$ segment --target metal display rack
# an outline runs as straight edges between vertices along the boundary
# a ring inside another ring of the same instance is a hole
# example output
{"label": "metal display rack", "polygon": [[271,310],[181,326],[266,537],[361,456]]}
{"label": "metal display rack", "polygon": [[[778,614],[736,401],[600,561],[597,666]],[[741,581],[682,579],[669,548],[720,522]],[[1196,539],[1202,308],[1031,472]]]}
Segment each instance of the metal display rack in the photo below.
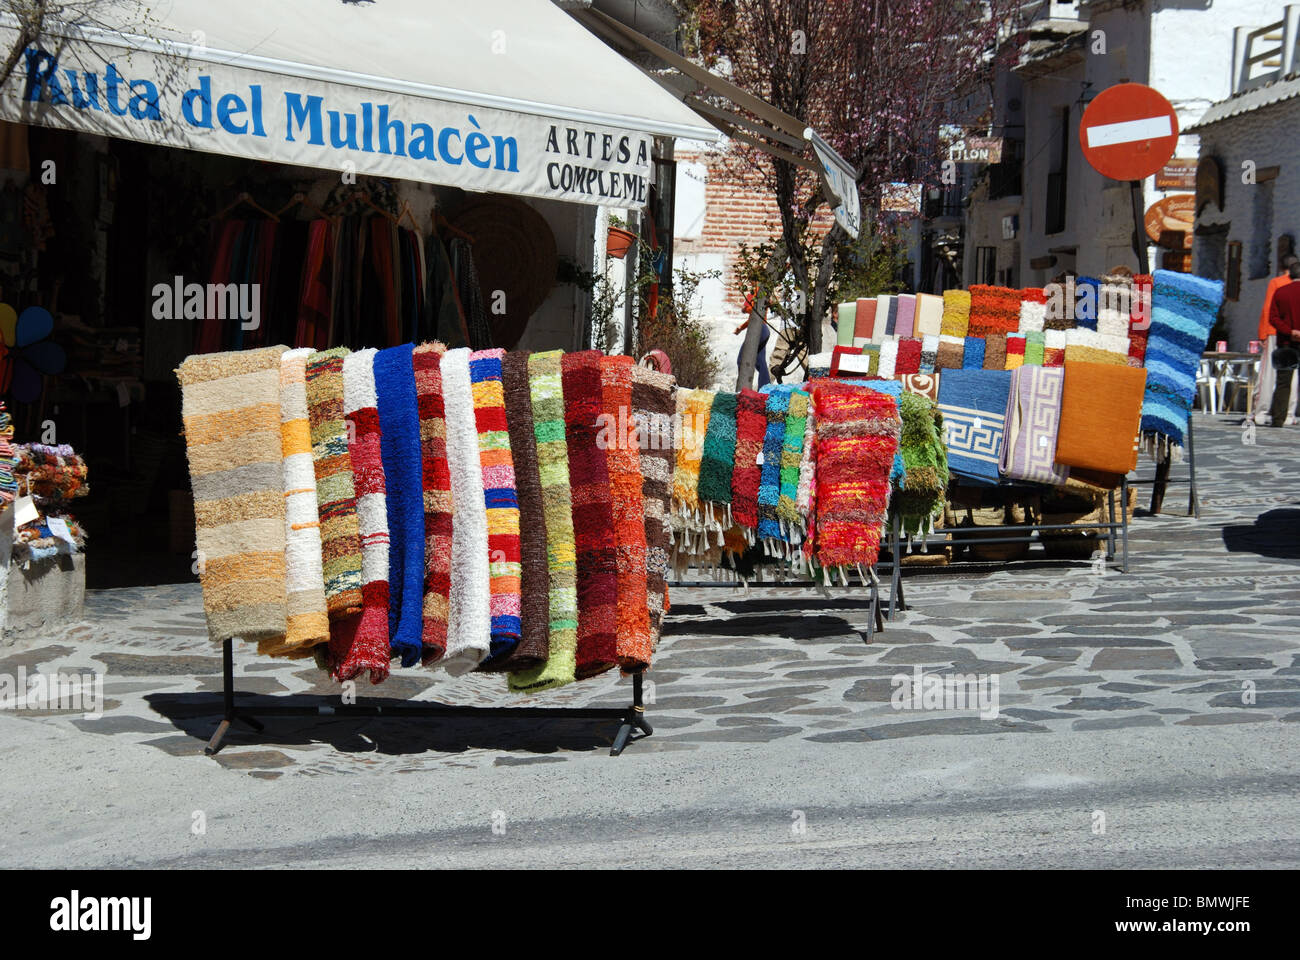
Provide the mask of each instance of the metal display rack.
{"label": "metal display rack", "polygon": [[475,707],[429,703],[359,704],[317,705],[275,704],[237,705],[233,671],[233,641],[228,639],[223,642],[223,683],[224,715],[204,751],[208,756],[218,752],[232,723],[241,722],[259,733],[265,726],[254,716],[347,717],[434,717],[438,718],[487,717],[620,721],[610,752],[610,756],[619,756],[629,743],[651,735],[654,731],[645,718],[641,673],[632,674],[633,702],[626,708],[550,707]]}
{"label": "metal display rack", "polygon": [[[1128,573],[1128,489],[1130,482],[1124,477],[1119,487],[1107,492],[1107,508],[1109,520],[1072,524],[1041,524],[999,525],[972,527],[944,527],[917,539],[924,543],[928,549],[932,545],[937,547],[1021,543],[1042,543],[1039,535],[1044,532],[1096,533],[1105,537],[1107,545],[1106,562],[1113,562],[1118,558],[1121,572]],[[925,568],[929,571],[953,568],[949,565],[942,568]],[[1118,490],[1120,506],[1117,516],[1116,496]],[[1019,489],[1015,487],[1003,487],[1008,490]]]}

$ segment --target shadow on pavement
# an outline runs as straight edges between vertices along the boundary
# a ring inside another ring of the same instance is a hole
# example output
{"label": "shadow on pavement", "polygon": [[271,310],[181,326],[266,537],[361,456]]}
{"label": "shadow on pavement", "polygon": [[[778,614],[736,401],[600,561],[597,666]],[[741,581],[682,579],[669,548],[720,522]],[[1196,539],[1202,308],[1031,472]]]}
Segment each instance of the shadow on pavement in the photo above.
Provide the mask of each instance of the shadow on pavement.
{"label": "shadow on pavement", "polygon": [[1226,526],[1223,530],[1223,540],[1229,553],[1253,553],[1265,557],[1281,559],[1300,559],[1300,510],[1289,509],[1267,511],[1257,518],[1253,525]]}
{"label": "shadow on pavement", "polygon": [[[328,744],[341,752],[398,755],[432,752],[455,753],[476,749],[549,753],[609,748],[620,723],[616,720],[569,718],[559,719],[497,716],[471,717],[401,716],[397,711],[385,717],[311,716],[275,716],[258,713],[258,706],[314,708],[338,706],[338,698],[301,694],[271,697],[250,695],[236,697],[238,711],[258,719],[266,727],[258,732],[242,723],[233,724],[225,739],[224,746],[304,746],[315,743]],[[207,743],[224,713],[221,693],[169,693],[146,696],[149,707],[187,735]],[[357,704],[393,707],[393,701],[358,697]]]}

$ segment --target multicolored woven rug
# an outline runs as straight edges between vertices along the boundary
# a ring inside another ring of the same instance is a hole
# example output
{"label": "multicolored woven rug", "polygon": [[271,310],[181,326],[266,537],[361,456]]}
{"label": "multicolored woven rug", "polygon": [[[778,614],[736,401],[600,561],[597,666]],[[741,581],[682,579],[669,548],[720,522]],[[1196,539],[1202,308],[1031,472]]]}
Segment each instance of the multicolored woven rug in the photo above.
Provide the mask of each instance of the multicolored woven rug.
{"label": "multicolored woven rug", "polygon": [[1223,283],[1164,270],[1155,272],[1151,312],[1151,325],[1145,351],[1145,366],[1148,374],[1141,423],[1142,436],[1153,445],[1165,444],[1181,449],[1196,388],[1195,383],[1200,360],[1223,298]]}
{"label": "multicolored woven rug", "polygon": [[998,470],[1004,436],[1005,417],[1010,390],[1011,371],[949,370],[944,372],[939,386],[939,406],[944,418],[949,467],[952,473],[976,482],[996,484],[999,478]]}

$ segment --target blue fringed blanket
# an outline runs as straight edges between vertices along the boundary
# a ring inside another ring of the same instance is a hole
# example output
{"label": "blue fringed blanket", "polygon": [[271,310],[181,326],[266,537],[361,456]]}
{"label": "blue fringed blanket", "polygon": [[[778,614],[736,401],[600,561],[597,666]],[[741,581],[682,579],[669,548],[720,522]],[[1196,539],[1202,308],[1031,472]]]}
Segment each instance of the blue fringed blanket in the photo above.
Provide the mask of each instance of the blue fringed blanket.
{"label": "blue fringed blanket", "polygon": [[1152,303],[1152,316],[1145,360],[1147,382],[1142,411],[1141,428],[1145,440],[1164,438],[1181,447],[1196,389],[1196,378],[1200,360],[1223,298],[1223,283],[1170,271],[1156,271]]}
{"label": "blue fringed blanket", "polygon": [[1004,440],[1005,418],[1010,392],[1011,371],[975,370],[945,370],[939,384],[939,407],[943,417],[950,473],[979,482],[994,484],[999,483],[999,464]]}

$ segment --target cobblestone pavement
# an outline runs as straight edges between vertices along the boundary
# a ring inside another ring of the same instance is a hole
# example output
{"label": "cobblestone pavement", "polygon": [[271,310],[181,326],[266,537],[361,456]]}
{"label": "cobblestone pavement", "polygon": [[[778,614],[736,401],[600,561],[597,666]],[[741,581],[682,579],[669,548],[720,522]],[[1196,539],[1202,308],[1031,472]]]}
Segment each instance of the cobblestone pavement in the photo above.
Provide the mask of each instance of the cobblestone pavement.
{"label": "cobblestone pavement", "polygon": [[[1249,446],[1231,421],[1199,418],[1202,518],[1138,516],[1130,530],[1130,574],[1097,573],[1086,563],[963,568],[907,576],[910,607],[866,645],[867,612],[860,596],[836,590],[703,588],[678,590],[647,690],[655,735],[628,748],[637,754],[708,749],[709,744],[766,742],[794,738],[826,743],[994,733],[1071,734],[1141,727],[1295,723],[1300,710],[1300,434],[1262,429]],[[220,715],[221,659],[206,638],[198,584],[94,592],[87,598],[86,621],[0,651],[0,672],[104,672],[106,709],[99,719],[22,709],[12,715],[36,725],[54,725],[117,744],[140,744],[195,764],[217,764],[261,778],[312,777],[364,772],[561,762],[608,747],[615,725],[578,721],[271,718],[261,735],[235,728],[216,759],[201,752]],[[384,685],[359,689],[360,696],[479,705],[625,705],[629,682],[608,676],[528,699],[511,696],[498,676],[451,678],[419,669],[397,670]],[[927,673],[998,675],[1001,716],[987,721],[971,711],[903,712],[890,705],[894,676]],[[337,704],[338,689],[309,663],[265,660],[241,644],[236,653],[237,686],[246,694]],[[1173,487],[1167,505],[1185,503],[1185,487]]]}

